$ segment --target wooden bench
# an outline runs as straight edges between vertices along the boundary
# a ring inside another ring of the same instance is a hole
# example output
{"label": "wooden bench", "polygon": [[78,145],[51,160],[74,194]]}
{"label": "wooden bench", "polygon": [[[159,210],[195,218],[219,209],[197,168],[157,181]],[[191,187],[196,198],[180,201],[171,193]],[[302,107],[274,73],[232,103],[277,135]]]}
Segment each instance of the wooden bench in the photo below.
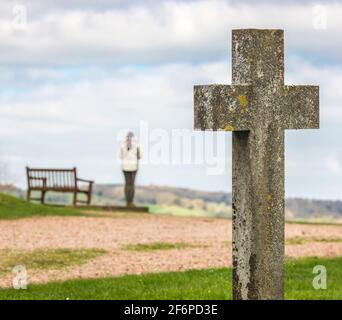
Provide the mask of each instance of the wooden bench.
{"label": "wooden bench", "polygon": [[[28,188],[27,193],[27,200],[37,200],[44,204],[45,200],[45,196],[46,192],[51,191],[69,193],[73,193],[73,205],[75,206],[79,203],[90,205],[91,201],[92,188],[94,183],[93,181],[81,179],[77,177],[77,168],[69,169],[42,169],[32,168],[26,167],[27,175]],[[31,191],[41,191],[41,198],[31,198]],[[87,195],[87,201],[82,201],[77,199],[77,196],[79,193]],[[86,183],[86,186],[81,186],[80,182],[81,183]]]}

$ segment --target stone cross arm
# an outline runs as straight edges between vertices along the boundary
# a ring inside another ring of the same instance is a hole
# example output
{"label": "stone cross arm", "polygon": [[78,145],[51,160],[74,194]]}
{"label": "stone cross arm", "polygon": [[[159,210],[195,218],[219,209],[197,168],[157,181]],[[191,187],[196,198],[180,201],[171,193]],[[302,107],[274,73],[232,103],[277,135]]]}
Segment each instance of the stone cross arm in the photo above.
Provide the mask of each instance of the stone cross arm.
{"label": "stone cross arm", "polygon": [[265,128],[270,124],[274,124],[285,129],[312,129],[319,128],[319,86],[295,86],[289,85],[279,86],[275,86],[275,90],[269,92],[271,88],[265,88],[255,87],[251,85],[215,85],[199,85],[194,87],[195,123],[195,129],[206,130],[244,131],[248,130],[252,130],[258,127]]}

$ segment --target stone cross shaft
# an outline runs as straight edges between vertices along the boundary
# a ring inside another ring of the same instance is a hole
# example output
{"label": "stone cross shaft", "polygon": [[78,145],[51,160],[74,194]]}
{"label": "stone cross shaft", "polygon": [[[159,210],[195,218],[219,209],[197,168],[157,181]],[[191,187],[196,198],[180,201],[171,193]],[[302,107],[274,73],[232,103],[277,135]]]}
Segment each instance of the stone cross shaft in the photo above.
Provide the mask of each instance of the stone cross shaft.
{"label": "stone cross shaft", "polygon": [[243,29],[232,31],[232,85],[206,85],[194,87],[195,121],[195,129],[206,130],[224,130],[233,132],[232,169],[233,245],[233,299],[283,299],[284,295],[284,135],[284,129],[294,129],[319,128],[319,86],[298,86],[284,85],[284,47],[283,30],[269,30]]}

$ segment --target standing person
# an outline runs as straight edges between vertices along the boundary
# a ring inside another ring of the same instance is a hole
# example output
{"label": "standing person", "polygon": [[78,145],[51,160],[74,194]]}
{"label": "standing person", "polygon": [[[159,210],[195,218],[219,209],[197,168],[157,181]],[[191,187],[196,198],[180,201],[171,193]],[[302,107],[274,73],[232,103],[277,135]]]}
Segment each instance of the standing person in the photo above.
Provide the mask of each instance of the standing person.
{"label": "standing person", "polygon": [[125,179],[125,193],[126,203],[128,207],[134,207],[133,201],[134,197],[135,187],[135,179],[138,168],[138,163],[141,157],[140,152],[140,148],[137,142],[134,138],[133,132],[128,132],[125,140],[122,144],[120,150],[120,157],[122,164],[122,169]]}

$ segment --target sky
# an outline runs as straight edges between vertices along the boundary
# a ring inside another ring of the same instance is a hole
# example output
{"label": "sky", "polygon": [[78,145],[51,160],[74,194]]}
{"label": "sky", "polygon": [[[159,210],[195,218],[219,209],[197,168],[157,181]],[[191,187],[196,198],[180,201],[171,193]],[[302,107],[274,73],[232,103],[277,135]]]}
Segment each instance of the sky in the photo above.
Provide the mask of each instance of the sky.
{"label": "sky", "polygon": [[231,83],[231,30],[241,28],[258,28],[285,29],[285,84],[312,84],[320,86],[320,130],[286,131],[286,196],[325,199],[342,199],[342,60],[341,20],[342,12],[342,1],[225,1],[221,0],[177,1],[150,0],[146,1],[80,0],[0,0],[0,161],[8,165],[9,179],[18,186],[26,187],[25,166],[38,167],[77,167],[80,177],[93,179],[98,183],[121,183],[123,179],[117,155],[122,138],[128,130],[133,130],[141,144],[143,158],[137,180],[138,184],[170,185],[206,190],[231,191],[231,133],[202,133],[193,131],[193,88],[194,84]]}

